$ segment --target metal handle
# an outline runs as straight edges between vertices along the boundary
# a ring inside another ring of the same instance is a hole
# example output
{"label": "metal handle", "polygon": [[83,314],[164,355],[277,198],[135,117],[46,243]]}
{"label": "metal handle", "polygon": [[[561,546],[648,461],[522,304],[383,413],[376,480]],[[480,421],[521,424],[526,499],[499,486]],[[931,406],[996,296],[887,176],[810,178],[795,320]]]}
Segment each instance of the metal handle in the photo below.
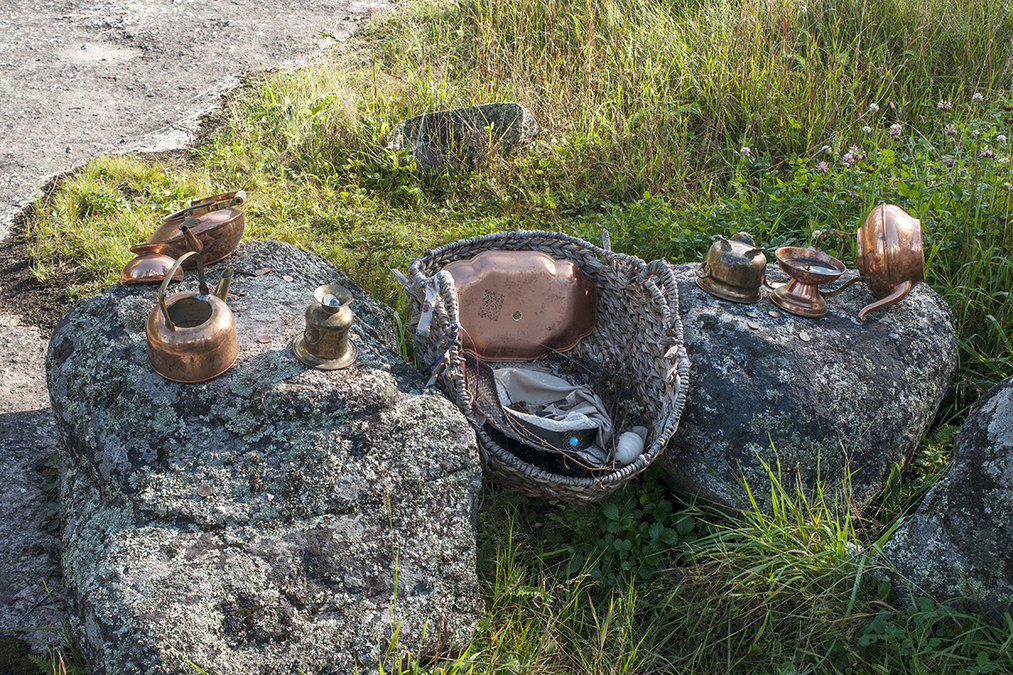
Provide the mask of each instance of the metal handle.
{"label": "metal handle", "polygon": [[244,190],[234,192],[226,193],[194,201],[190,206],[163,217],[163,222],[174,220],[187,216],[194,217],[208,213],[217,210],[243,204],[246,200],[246,194]]}
{"label": "metal handle", "polygon": [[165,292],[171,279],[181,267],[183,262],[191,256],[197,256],[199,277],[199,293],[205,296],[209,295],[209,290],[205,278],[203,263],[199,253],[192,251],[185,253],[177,259],[163,280],[158,293],[158,301],[167,326],[171,330],[175,332],[176,328],[169,316],[165,302]]}
{"label": "metal handle", "polygon": [[823,238],[828,235],[834,235],[849,238],[855,236],[855,233],[834,229],[828,229],[826,230],[818,230],[813,232],[814,241],[814,245],[818,245]]}
{"label": "metal handle", "polygon": [[832,291],[825,292],[821,291],[820,292],[823,298],[828,298],[834,297],[845,289],[855,283],[862,282],[868,283],[868,279],[862,276],[858,276],[848,280]]}
{"label": "metal handle", "polygon": [[698,278],[706,278],[712,275],[712,270],[707,262],[703,262],[696,270],[696,274]]}
{"label": "metal handle", "polygon": [[307,336],[307,332],[311,329],[308,327],[304,329],[302,338],[305,343],[311,345],[315,345],[319,343],[322,339],[323,335],[322,331],[314,327],[318,335],[317,340],[310,340]]}

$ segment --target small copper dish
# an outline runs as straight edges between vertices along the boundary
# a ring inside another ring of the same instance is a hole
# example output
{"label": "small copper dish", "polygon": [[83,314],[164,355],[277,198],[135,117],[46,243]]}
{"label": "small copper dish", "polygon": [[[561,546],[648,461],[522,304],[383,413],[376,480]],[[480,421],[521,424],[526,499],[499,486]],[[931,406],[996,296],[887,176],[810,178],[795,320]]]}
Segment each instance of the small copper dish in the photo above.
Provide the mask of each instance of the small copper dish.
{"label": "small copper dish", "polygon": [[[122,268],[119,278],[119,282],[126,285],[156,283],[162,282],[166,274],[173,266],[175,262],[173,258],[163,253],[165,244],[142,244],[131,247],[130,251],[137,255]],[[180,282],[183,278],[183,269],[177,269],[171,280]]]}
{"label": "small copper dish", "polygon": [[821,317],[827,314],[827,304],[818,287],[836,280],[846,271],[846,266],[834,257],[812,249],[797,247],[780,247],[776,252],[779,267],[791,278],[787,283],[776,288],[771,296],[771,301],[785,311],[801,316],[813,318]]}
{"label": "small copper dish", "polygon": [[574,261],[555,259],[538,250],[487,250],[470,259],[451,262],[442,268],[453,276],[459,300],[459,316],[465,350],[474,349],[482,360],[515,362],[532,361],[556,352],[566,351],[576,346],[580,339],[592,333],[596,327],[597,288]]}

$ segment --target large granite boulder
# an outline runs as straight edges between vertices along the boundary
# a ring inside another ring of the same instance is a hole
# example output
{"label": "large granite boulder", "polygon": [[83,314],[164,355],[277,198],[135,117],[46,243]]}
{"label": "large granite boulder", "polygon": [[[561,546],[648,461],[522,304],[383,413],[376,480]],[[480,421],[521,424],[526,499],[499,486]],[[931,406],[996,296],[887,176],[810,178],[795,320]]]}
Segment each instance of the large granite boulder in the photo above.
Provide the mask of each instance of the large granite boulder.
{"label": "large granite boulder", "polygon": [[[146,362],[145,318],[155,305],[156,289],[117,286],[72,306],[54,333],[47,358],[48,385],[62,445],[63,566],[79,637],[94,675],[192,673],[191,663],[212,674],[374,672],[387,654],[434,653],[467,644],[481,608],[475,568],[474,519],[480,476],[474,433],[454,406],[426,388],[418,372],[393,352],[391,314],[319,257],[278,241],[246,243],[222,264],[236,270],[229,302],[238,327],[241,354],[232,370],[202,384],[177,384],[160,378]],[[292,356],[290,342],[303,331],[313,288],[324,283],[340,283],[353,290],[358,361],[348,369],[329,372],[307,369]],[[195,288],[192,272],[179,288]]]}
{"label": "large granite boulder", "polygon": [[944,477],[929,491],[916,512],[905,520],[886,542],[882,552],[887,564],[888,576],[901,596],[909,601],[916,596],[924,596],[971,611],[985,611],[1000,620],[1005,612],[1013,612],[1013,552],[1010,547],[1013,536],[1013,378],[1008,378],[987,392],[971,411],[954,442],[952,461]]}
{"label": "large granite boulder", "polygon": [[[810,498],[821,489],[837,505],[846,499],[859,510],[883,489],[894,465],[904,465],[932,420],[956,366],[956,338],[948,305],[925,284],[918,284],[909,295],[890,308],[871,312],[859,323],[856,312],[875,298],[861,283],[828,300],[829,314],[820,318],[802,318],[778,309],[766,297],[757,304],[738,304],[714,298],[695,284],[695,264],[676,267],[685,340],[691,363],[687,401],[678,430],[660,462],[678,489],[728,511],[751,508],[746,484],[761,507],[770,508],[772,474],[791,496],[798,487]],[[775,266],[767,266],[768,280],[786,279]]]}

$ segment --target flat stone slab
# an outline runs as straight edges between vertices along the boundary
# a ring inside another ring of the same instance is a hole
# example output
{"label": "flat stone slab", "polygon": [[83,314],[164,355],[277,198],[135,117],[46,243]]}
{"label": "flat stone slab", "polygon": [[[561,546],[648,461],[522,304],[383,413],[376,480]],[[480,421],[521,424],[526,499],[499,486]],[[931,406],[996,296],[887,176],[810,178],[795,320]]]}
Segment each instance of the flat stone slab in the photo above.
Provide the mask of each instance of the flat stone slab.
{"label": "flat stone slab", "polygon": [[[691,362],[687,400],[677,433],[659,462],[679,490],[731,511],[751,508],[745,483],[762,508],[770,508],[772,473],[791,496],[798,489],[813,498],[821,487],[833,501],[847,500],[859,510],[882,491],[894,465],[904,466],[934,417],[956,366],[956,337],[949,307],[927,284],[919,284],[895,306],[871,312],[860,323],[856,313],[875,299],[865,285],[857,284],[828,300],[828,314],[820,318],[804,318],[789,313],[770,303],[767,290],[758,304],[738,304],[711,296],[696,285],[696,263],[676,267],[686,348]],[[779,280],[787,278],[775,266],[767,265],[767,279]]]}
{"label": "flat stone slab", "polygon": [[970,412],[954,442],[952,461],[944,477],[928,492],[919,508],[888,539],[883,548],[889,578],[902,598],[911,603],[916,596],[928,596],[940,603],[989,614],[1001,622],[1004,613],[1013,611],[1013,555],[1009,546],[1013,538],[1013,378],[1008,378],[988,391]]}
{"label": "flat stone slab", "polygon": [[[77,630],[93,675],[128,673],[193,673],[191,663],[214,674],[375,672],[385,654],[434,653],[467,644],[481,608],[475,568],[474,519],[480,476],[474,433],[454,406],[424,386],[421,376],[394,352],[391,313],[319,257],[279,242],[250,242],[210,271],[210,282],[225,265],[236,270],[228,303],[236,318],[241,352],[233,368],[211,382],[177,385],[158,376],[147,363],[144,322],[155,305],[156,289],[117,286],[72,306],[53,335],[47,359],[48,384],[61,441],[64,522],[62,563]],[[346,370],[325,372],[306,368],[292,356],[291,341],[302,332],[314,287],[337,282],[353,291],[358,362]],[[194,272],[171,292],[195,289]]]}

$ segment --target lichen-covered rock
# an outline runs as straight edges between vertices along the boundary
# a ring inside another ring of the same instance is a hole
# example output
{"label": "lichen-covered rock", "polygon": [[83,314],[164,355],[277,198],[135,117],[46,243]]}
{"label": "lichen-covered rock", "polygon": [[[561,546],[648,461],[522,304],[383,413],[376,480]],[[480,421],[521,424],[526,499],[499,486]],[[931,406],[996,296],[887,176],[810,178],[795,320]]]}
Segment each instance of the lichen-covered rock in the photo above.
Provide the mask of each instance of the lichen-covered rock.
{"label": "lichen-covered rock", "polygon": [[[62,445],[63,567],[81,638],[93,675],[193,673],[190,663],[215,674],[374,672],[396,637],[393,653],[431,653],[466,644],[481,609],[475,568],[474,497],[481,482],[474,433],[455,407],[425,386],[417,371],[390,349],[393,338],[391,314],[319,257],[278,241],[243,244],[220,265],[236,269],[229,302],[237,324],[241,352],[235,366],[219,378],[200,384],[175,384],[152,372],[146,357],[145,319],[155,305],[156,289],[117,286],[76,304],[63,318],[51,341],[47,361],[48,385]],[[330,372],[307,369],[292,356],[291,341],[301,333],[315,286],[338,282],[353,291],[358,360],[350,369]],[[181,286],[196,287],[190,277]]]}
{"label": "lichen-covered rock", "polygon": [[[828,300],[829,314],[820,318],[802,318],[778,309],[766,297],[757,304],[738,304],[718,299],[702,291],[695,283],[696,264],[676,267],[685,340],[691,363],[687,401],[678,432],[659,462],[679,489],[727,510],[750,508],[746,484],[762,507],[770,507],[771,484],[768,469],[791,495],[798,485],[810,497],[820,484],[836,504],[845,498],[859,509],[883,489],[892,468],[909,458],[934,415],[956,367],[956,339],[949,307],[926,284],[919,284],[909,295],[890,308],[871,312],[862,323],[856,320],[858,310],[875,299],[861,283]],[[776,267],[767,266],[768,279],[785,278]]]}
{"label": "lichen-covered rock", "polygon": [[986,393],[969,414],[954,443],[952,461],[944,477],[930,490],[917,510],[892,534],[883,547],[890,578],[899,594],[909,601],[915,596],[924,596],[971,611],[983,611],[1001,620],[1004,613],[1013,611],[1013,552],[1010,547],[1013,536],[1013,378],[1008,378]]}
{"label": "lichen-covered rock", "polygon": [[510,102],[497,102],[456,109],[426,113],[398,123],[391,132],[390,145],[393,149],[408,152],[420,167],[439,167],[451,163],[475,162],[496,153],[506,153],[532,142],[538,133],[539,127],[532,113],[519,104]]}

